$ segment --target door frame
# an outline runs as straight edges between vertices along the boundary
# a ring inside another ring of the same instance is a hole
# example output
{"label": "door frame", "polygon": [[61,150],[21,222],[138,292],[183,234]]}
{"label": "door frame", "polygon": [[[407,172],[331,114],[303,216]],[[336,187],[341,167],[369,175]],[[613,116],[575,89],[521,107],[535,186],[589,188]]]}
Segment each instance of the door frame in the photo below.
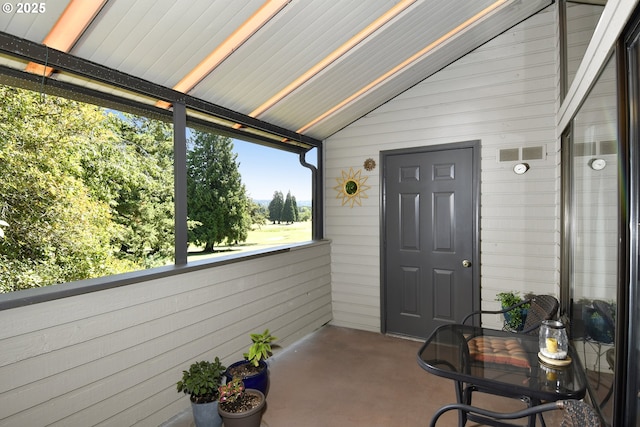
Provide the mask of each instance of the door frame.
{"label": "door frame", "polygon": [[421,153],[472,148],[472,168],[473,186],[472,191],[473,199],[472,206],[473,212],[472,237],[472,249],[474,268],[472,278],[472,306],[474,311],[479,310],[481,298],[480,285],[480,191],[480,174],[481,170],[480,163],[480,139],[458,142],[380,151],[379,161],[380,167],[380,191],[379,196],[380,216],[380,235],[379,239],[380,255],[380,303],[381,333],[387,333],[386,268],[386,244],[385,240],[386,232],[386,166],[388,156]]}

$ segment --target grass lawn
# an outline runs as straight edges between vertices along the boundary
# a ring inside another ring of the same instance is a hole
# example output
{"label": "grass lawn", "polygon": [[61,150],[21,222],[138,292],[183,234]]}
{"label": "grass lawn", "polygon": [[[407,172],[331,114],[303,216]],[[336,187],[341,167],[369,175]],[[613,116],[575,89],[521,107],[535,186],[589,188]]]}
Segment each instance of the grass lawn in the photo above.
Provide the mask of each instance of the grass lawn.
{"label": "grass lawn", "polygon": [[227,255],[267,248],[308,241],[312,240],[312,221],[307,221],[290,224],[269,224],[260,226],[254,225],[248,235],[247,241],[231,246],[215,246],[215,253],[202,253],[199,248],[191,247],[189,249],[188,261],[194,261],[202,259]]}

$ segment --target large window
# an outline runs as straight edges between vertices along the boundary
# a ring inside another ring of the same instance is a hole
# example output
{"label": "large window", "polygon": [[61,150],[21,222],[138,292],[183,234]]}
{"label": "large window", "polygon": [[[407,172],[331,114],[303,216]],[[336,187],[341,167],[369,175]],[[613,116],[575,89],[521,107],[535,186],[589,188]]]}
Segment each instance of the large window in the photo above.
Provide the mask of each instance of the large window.
{"label": "large window", "polygon": [[7,86],[0,86],[0,132],[2,139],[0,150],[0,217],[4,234],[0,239],[0,291],[8,292],[149,268],[170,263],[173,259],[173,146],[171,125],[166,123],[53,96]]}
{"label": "large window", "polygon": [[296,154],[274,149],[196,129],[188,129],[187,148],[187,213],[188,219],[189,261],[265,249],[312,240],[311,219],[311,171],[300,164]]}
{"label": "large window", "polygon": [[[311,223],[312,171],[300,164],[298,154],[235,139],[210,132],[203,126],[187,130],[186,168],[175,168],[174,131],[170,117],[152,118],[10,86],[0,85],[0,281],[0,293],[4,293],[137,271],[175,264],[177,210],[187,211],[189,261],[264,249],[312,240]],[[174,170],[185,170],[186,190],[186,206],[181,206],[175,190]]]}

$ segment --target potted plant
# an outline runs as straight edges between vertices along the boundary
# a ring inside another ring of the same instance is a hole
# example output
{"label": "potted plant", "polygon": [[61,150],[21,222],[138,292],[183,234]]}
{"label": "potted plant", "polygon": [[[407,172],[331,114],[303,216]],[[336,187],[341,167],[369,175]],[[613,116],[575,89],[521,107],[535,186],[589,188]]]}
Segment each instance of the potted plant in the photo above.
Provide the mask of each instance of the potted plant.
{"label": "potted plant", "polygon": [[[615,309],[614,304],[599,300],[594,300],[591,304],[583,307],[583,317],[587,336],[593,340],[607,344],[613,343],[615,333],[614,329]],[[608,320],[604,318],[607,316]]]}
{"label": "potted plant", "polygon": [[266,397],[268,390],[269,379],[268,376],[268,368],[265,360],[269,358],[272,354],[272,344],[277,338],[266,329],[262,334],[250,334],[252,342],[248,352],[243,354],[245,359],[234,363],[228,367],[225,373],[227,383],[229,383],[235,378],[240,378],[243,382],[246,388],[260,390]]}
{"label": "potted plant", "polygon": [[[521,331],[524,325],[530,304],[524,304],[524,305],[504,313],[505,323],[506,328],[513,331]],[[501,292],[496,295],[496,300],[500,302],[503,309],[516,305],[524,301],[516,292]]]}
{"label": "potted plant", "polygon": [[261,423],[262,411],[267,400],[261,391],[253,389],[246,389],[243,382],[240,378],[234,378],[232,381],[219,387],[220,402],[218,407],[218,411],[224,422],[224,427],[259,427]]}
{"label": "potted plant", "polygon": [[196,362],[191,365],[188,371],[183,371],[183,375],[182,380],[177,382],[177,391],[189,394],[195,423],[197,427],[219,427],[223,424],[218,412],[218,403],[219,389],[225,368],[221,363],[217,356],[213,362],[205,361]]}

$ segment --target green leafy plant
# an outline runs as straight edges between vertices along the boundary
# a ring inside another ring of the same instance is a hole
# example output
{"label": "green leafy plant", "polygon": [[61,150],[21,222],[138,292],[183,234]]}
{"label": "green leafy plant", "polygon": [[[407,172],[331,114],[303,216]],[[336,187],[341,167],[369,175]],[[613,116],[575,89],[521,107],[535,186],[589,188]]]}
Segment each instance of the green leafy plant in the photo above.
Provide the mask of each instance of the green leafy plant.
{"label": "green leafy plant", "polygon": [[[256,390],[247,391],[241,377],[234,377],[234,379],[226,384],[219,387],[219,406],[224,412],[235,413],[240,413],[252,410],[264,402],[264,396],[258,395]],[[227,422],[224,414],[221,414],[225,423]]]}
{"label": "green leafy plant", "polygon": [[251,334],[251,339],[253,343],[249,348],[249,352],[244,354],[244,358],[250,362],[253,366],[258,367],[260,362],[268,358],[272,355],[272,350],[271,343],[278,338],[272,335],[267,328],[262,334]]}
{"label": "green leafy plant", "polygon": [[191,365],[188,371],[184,370],[182,380],[177,382],[177,391],[190,395],[190,400],[195,403],[205,403],[212,402],[218,399],[219,388],[225,369],[217,356],[213,362],[205,361],[196,362]]}
{"label": "green leafy plant", "polygon": [[224,385],[219,386],[219,399],[220,403],[224,403],[229,404],[236,402],[242,398],[245,389],[243,381],[239,378],[234,378],[231,382]]}
{"label": "green leafy plant", "polygon": [[[523,327],[526,316],[523,311],[530,309],[530,304],[528,303],[517,308],[504,313],[505,317],[505,325],[512,330],[519,330]],[[502,308],[507,308],[520,303],[524,300],[515,292],[501,292],[496,295],[496,300],[501,302]]]}

